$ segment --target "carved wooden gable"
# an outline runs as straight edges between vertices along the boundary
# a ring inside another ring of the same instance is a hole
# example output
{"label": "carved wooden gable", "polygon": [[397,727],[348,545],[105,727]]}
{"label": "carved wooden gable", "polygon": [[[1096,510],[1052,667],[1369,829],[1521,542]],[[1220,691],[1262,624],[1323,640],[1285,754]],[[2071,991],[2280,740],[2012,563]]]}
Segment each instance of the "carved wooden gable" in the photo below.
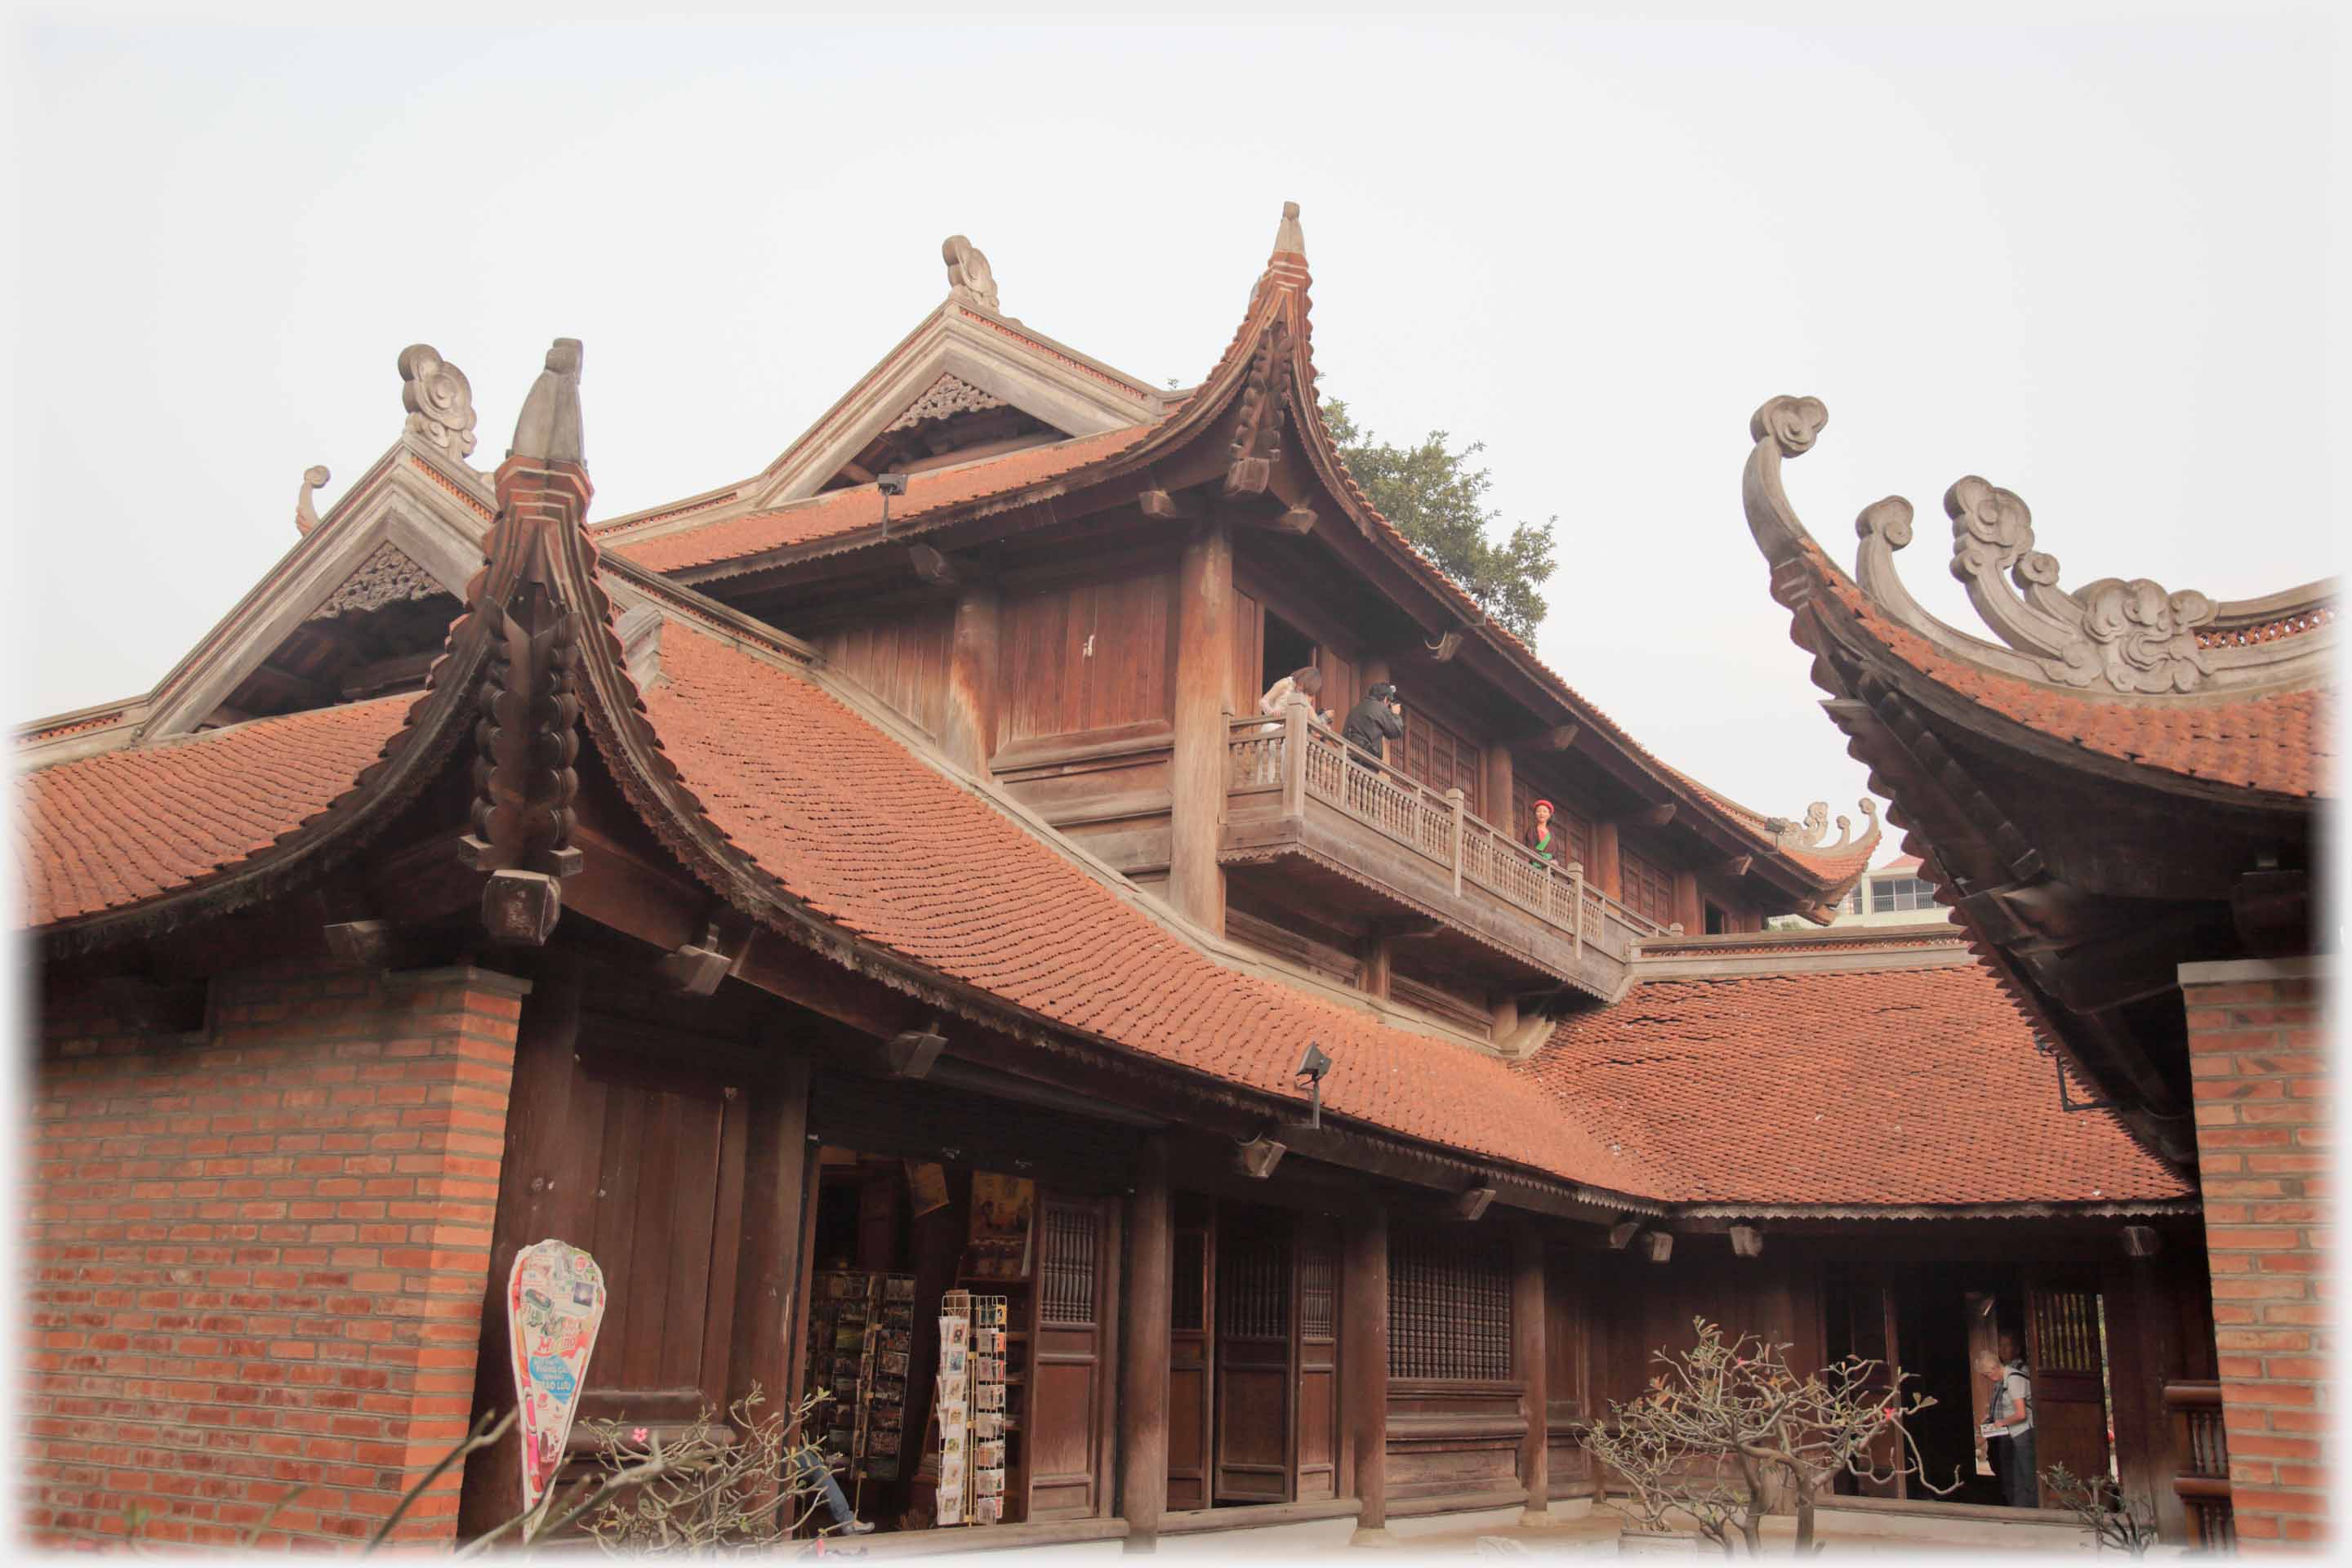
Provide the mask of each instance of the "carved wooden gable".
{"label": "carved wooden gable", "polygon": [[378,545],[342,583],[304,618],[310,623],[376,610],[390,605],[423,599],[447,590],[425,568],[389,541]]}

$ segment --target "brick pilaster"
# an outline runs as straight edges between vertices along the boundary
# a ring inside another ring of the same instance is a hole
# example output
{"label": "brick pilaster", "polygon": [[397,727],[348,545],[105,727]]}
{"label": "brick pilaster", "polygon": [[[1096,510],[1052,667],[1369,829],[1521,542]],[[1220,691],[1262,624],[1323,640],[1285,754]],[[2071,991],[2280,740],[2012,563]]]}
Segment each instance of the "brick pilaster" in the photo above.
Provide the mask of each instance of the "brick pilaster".
{"label": "brick pilaster", "polygon": [[2311,1545],[2329,1539],[2330,1301],[2327,1266],[2332,1194],[2327,1185],[2330,1078],[2321,992],[2326,974],[2323,961],[2302,959],[2182,965],[2216,1337],[2237,1533],[2244,1547]]}
{"label": "brick pilaster", "polygon": [[[208,1026],[191,1036],[143,1030],[113,1015],[100,997],[45,997],[41,1053],[33,1085],[34,1163],[26,1230],[30,1331],[23,1396],[29,1436],[23,1489],[29,1531],[45,1543],[120,1541],[138,1510],[143,1541],[232,1544],[283,1501],[262,1542],[358,1540],[373,1532],[403,1491],[463,1436],[468,1415],[522,982],[480,970],[456,969],[400,975],[324,973],[248,974],[215,981]],[[395,1540],[452,1542],[459,1477],[454,1469],[402,1520]]]}

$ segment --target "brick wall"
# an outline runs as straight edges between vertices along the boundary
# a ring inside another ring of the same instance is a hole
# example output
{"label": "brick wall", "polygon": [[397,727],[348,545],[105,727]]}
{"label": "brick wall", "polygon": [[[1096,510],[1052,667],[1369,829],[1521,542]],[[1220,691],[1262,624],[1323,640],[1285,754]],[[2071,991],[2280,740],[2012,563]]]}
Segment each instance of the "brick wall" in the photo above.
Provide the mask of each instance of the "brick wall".
{"label": "brick wall", "polygon": [[[32,1100],[34,1142],[27,1235],[28,1296],[26,1525],[36,1540],[52,1544],[120,1539],[139,1510],[142,1539],[172,1542],[234,1542],[283,1501],[263,1541],[352,1539],[372,1533],[404,1490],[463,1436],[468,1415],[522,982],[482,971],[445,970],[394,976],[331,972],[215,980],[205,1029],[191,1036],[137,1026],[101,992],[46,997]],[[454,1469],[401,1521],[396,1540],[452,1539],[458,1478]]]}
{"label": "brick wall", "polygon": [[2327,1539],[2330,1282],[2325,1262],[2329,1243],[2328,1065],[2316,960],[2185,964],[2180,972],[2189,1030],[2213,1309],[2237,1531],[2246,1548],[2314,1542]]}

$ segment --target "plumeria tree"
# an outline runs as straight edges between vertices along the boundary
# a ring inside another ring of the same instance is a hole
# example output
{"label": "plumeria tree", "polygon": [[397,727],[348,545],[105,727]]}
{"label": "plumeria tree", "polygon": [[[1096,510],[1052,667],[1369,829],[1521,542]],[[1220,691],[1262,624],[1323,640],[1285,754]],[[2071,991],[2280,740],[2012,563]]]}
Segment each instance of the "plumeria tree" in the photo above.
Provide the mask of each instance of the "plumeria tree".
{"label": "plumeria tree", "polygon": [[1842,1473],[1878,1485],[1908,1475],[1938,1495],[1958,1489],[1958,1475],[1944,1487],[1927,1477],[1905,1421],[1936,1402],[1905,1387],[1911,1375],[1867,1358],[1850,1356],[1801,1377],[1786,1362],[1787,1346],[1748,1334],[1727,1339],[1717,1325],[1695,1317],[1695,1343],[1687,1351],[1654,1352],[1658,1371],[1633,1401],[1612,1402],[1606,1417],[1580,1429],[1580,1441],[1622,1479],[1630,1496],[1622,1510],[1649,1530],[1692,1527],[1730,1554],[1735,1535],[1751,1556],[1761,1553],[1761,1520],[1779,1507],[1793,1504],[1800,1555],[1815,1550],[1815,1507]]}

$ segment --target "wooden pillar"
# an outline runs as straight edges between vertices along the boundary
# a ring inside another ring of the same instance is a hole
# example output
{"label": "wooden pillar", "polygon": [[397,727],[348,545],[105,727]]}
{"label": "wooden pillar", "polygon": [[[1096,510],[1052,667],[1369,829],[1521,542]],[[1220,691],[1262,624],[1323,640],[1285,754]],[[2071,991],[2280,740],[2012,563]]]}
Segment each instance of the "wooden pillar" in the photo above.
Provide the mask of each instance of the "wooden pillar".
{"label": "wooden pillar", "polygon": [[1393,1540],[1386,1529],[1385,1458],[1388,1374],[1388,1221],[1385,1208],[1377,1203],[1366,1205],[1349,1224],[1343,1267],[1342,1300],[1342,1415],[1353,1439],[1359,1519],[1350,1544],[1386,1544]]}
{"label": "wooden pillar", "polygon": [[1696,874],[1685,869],[1674,873],[1673,892],[1674,919],[1681,924],[1685,935],[1702,935],[1705,931],[1702,904]]}
{"label": "wooden pillar", "polygon": [[1596,822],[1592,830],[1592,847],[1593,864],[1587,868],[1588,878],[1608,898],[1622,901],[1623,894],[1618,826],[1614,822]]}
{"label": "wooden pillar", "polygon": [[1360,943],[1359,951],[1361,963],[1358,979],[1359,988],[1367,994],[1383,998],[1391,995],[1392,938],[1376,922]]}
{"label": "wooden pillar", "polygon": [[1546,1275],[1543,1237],[1533,1224],[1522,1222],[1513,1233],[1514,1269],[1512,1306],[1513,1363],[1515,1373],[1525,1384],[1526,1431],[1520,1443],[1519,1471],[1528,1493],[1520,1523],[1529,1526],[1547,1526],[1554,1522],[1549,1510],[1549,1452]]}
{"label": "wooden pillar", "polygon": [[1170,901],[1176,910],[1219,936],[1224,931],[1224,874],[1218,861],[1228,774],[1227,710],[1232,685],[1233,555],[1229,526],[1220,519],[1198,524],[1185,544],[1177,576],[1178,640],[1172,738]]}
{"label": "wooden pillar", "polygon": [[1497,742],[1486,748],[1482,810],[1478,815],[1516,840],[1523,838],[1533,824],[1517,819],[1513,804],[1515,784],[1514,757],[1508,746]]}
{"label": "wooden pillar", "polygon": [[992,582],[965,585],[956,603],[948,674],[947,695],[940,741],[942,754],[955,765],[985,778],[994,746],[997,718],[996,701],[999,676],[999,594]]}
{"label": "wooden pillar", "polygon": [[1167,1495],[1172,1260],[1167,1155],[1164,1137],[1154,1135],[1144,1142],[1139,1158],[1137,1185],[1127,1201],[1125,1227],[1129,1242],[1120,1402],[1120,1512],[1128,1526],[1127,1551],[1154,1551]]}

